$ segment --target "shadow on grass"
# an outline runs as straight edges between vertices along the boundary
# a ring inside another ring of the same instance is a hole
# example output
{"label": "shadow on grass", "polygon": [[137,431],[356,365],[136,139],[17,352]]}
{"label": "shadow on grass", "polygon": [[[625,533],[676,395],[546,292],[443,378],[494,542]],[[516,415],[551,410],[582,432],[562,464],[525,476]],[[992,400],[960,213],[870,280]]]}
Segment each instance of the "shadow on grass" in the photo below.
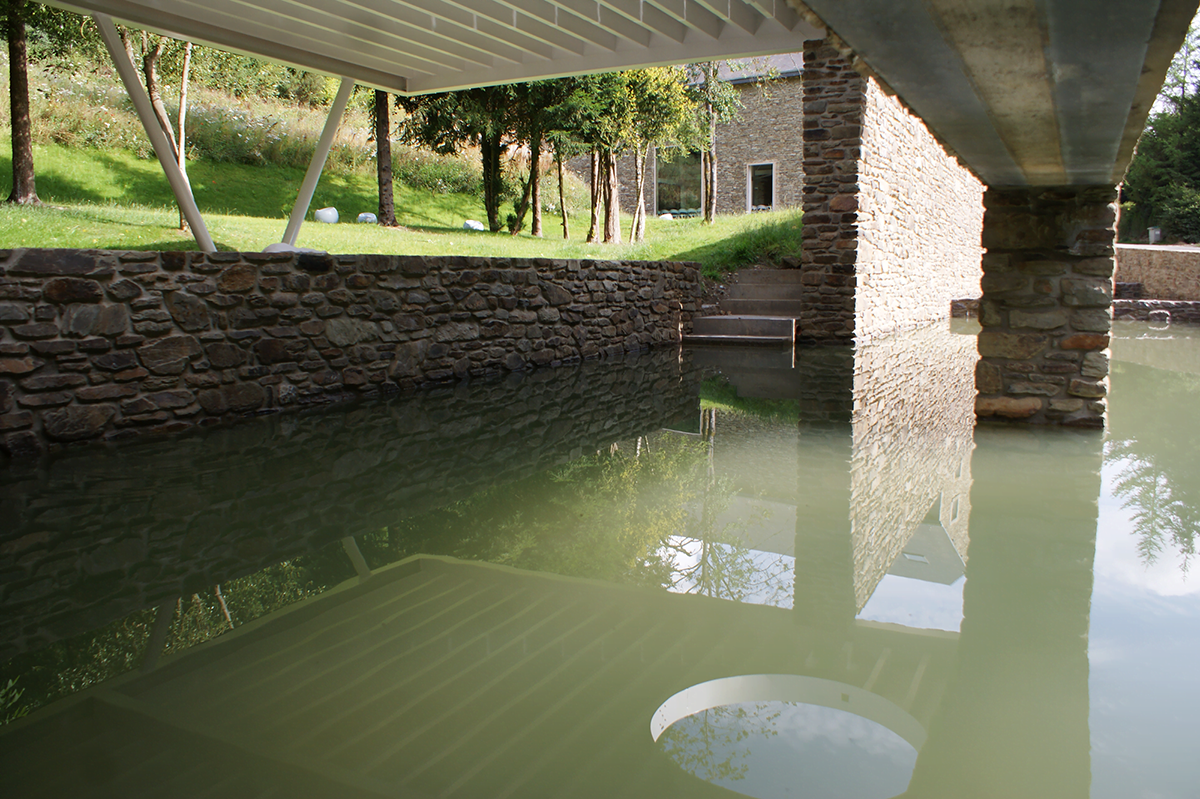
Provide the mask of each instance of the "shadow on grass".
{"label": "shadow on grass", "polygon": [[775,221],[735,233],[728,237],[677,254],[679,260],[699,261],[706,276],[715,278],[724,273],[736,270],[749,265],[767,262],[776,263],[786,257],[799,257],[802,245],[802,212],[797,212]]}

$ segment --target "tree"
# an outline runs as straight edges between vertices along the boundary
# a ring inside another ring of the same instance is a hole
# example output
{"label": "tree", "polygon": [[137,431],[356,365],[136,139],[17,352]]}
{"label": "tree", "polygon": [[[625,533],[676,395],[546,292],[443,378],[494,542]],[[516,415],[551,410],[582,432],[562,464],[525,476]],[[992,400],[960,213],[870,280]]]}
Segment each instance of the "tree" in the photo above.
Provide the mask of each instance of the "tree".
{"label": "tree", "polygon": [[630,241],[643,241],[646,211],[644,195],[646,162],[650,147],[665,147],[680,143],[689,138],[694,107],[686,88],[686,72],[677,66],[633,71],[629,76],[634,105],[631,127],[635,166],[636,200],[630,234]]}
{"label": "tree", "polygon": [[[185,43],[183,63],[181,67],[179,128],[177,137],[162,97],[158,71],[159,64],[171,41],[168,37],[149,34],[145,31],[140,31],[140,58],[135,52],[130,30],[120,26],[118,30],[127,55],[133,64],[141,63],[146,90],[156,119],[172,149],[172,154],[186,180],[186,114],[187,88],[192,52],[192,43]],[[182,208],[179,208],[179,230],[187,230],[187,225]]]}
{"label": "tree", "polygon": [[9,203],[34,205],[41,204],[36,191],[33,157],[28,82],[28,63],[25,23],[27,15],[27,0],[7,0],[6,32],[9,46],[11,135],[12,157],[12,191],[7,199]]}
{"label": "tree", "polygon": [[736,120],[741,104],[737,90],[726,80],[721,77],[722,68],[737,69],[735,62],[712,61],[692,64],[687,67],[689,82],[698,108],[699,128],[702,139],[701,155],[702,169],[703,216],[705,223],[711,224],[714,220],[717,186],[716,125]]}
{"label": "tree", "polygon": [[442,154],[455,154],[465,145],[479,146],[482,164],[484,204],[490,230],[496,232],[502,228],[499,211],[503,196],[501,158],[507,142],[513,138],[514,121],[511,108],[512,86],[493,86],[437,94],[400,98],[400,103],[408,115],[401,128],[401,134],[406,141],[427,146]]}
{"label": "tree", "polygon": [[1173,59],[1156,103],[1157,108],[1177,107],[1179,103],[1196,92],[1197,84],[1200,80],[1200,25],[1196,24],[1200,18],[1198,14],[1190,26],[1183,43]]}
{"label": "tree", "polygon": [[1169,235],[1188,241],[1200,241],[1200,95],[1194,94],[1178,96],[1172,110],[1161,112],[1153,117],[1141,137],[1133,160],[1126,174],[1122,192],[1124,199],[1136,205],[1134,212],[1145,224],[1161,226]]}
{"label": "tree", "polygon": [[386,226],[397,226],[395,211],[392,166],[391,139],[391,129],[389,109],[389,94],[381,90],[374,90],[369,109],[373,125],[376,144],[376,157],[378,192],[378,224]]}

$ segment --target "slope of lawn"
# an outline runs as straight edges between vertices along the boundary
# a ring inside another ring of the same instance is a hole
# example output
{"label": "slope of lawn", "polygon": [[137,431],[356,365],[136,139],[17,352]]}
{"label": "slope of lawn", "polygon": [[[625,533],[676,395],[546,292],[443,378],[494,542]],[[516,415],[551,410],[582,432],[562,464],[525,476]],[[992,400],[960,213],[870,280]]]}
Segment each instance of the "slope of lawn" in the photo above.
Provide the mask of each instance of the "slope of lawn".
{"label": "slope of lawn", "polygon": [[[360,211],[375,211],[378,190],[372,175],[324,175],[311,207],[335,206],[348,224],[324,225],[308,221],[301,230],[298,245],[333,252],[408,254],[700,261],[709,275],[765,259],[798,254],[800,247],[799,213],[791,212],[721,217],[709,227],[696,220],[648,220],[645,242],[614,245],[585,244],[587,216],[570,219],[572,239],[562,240],[560,216],[545,216],[545,238],[464,231],[463,220],[484,218],[480,198],[465,194],[441,194],[396,184],[398,229],[352,223]],[[0,247],[63,247],[154,250],[195,249],[194,239],[178,230],[178,215],[170,189],[157,161],[141,159],[125,151],[43,145],[35,148],[37,187],[43,207],[0,206]],[[223,250],[257,251],[280,238],[304,172],[300,169],[197,161],[188,165],[189,177],[198,203],[218,247]],[[12,165],[7,154],[0,156],[0,192],[7,196]],[[9,150],[7,141],[0,139],[0,153]]]}

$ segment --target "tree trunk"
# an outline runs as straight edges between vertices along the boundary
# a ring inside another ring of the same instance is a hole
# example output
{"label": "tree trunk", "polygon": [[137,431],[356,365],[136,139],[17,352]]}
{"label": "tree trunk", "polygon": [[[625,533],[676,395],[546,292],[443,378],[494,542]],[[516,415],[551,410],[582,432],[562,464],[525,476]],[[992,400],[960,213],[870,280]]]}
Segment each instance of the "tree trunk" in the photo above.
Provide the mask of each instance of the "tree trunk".
{"label": "tree trunk", "polygon": [[499,216],[499,209],[501,189],[501,134],[484,133],[480,138],[481,156],[483,163],[484,200],[489,229],[493,232],[501,231],[502,225]]}
{"label": "tree trunk", "polygon": [[32,137],[28,88],[26,32],[24,22],[25,18],[26,0],[7,0],[7,20],[10,74],[10,95],[12,166],[12,190],[6,202],[18,204],[39,205],[40,201],[36,193],[32,146]]}
{"label": "tree trunk", "polygon": [[707,107],[709,117],[710,135],[706,164],[704,193],[704,222],[711,225],[714,221],[716,200],[717,178],[716,171],[717,163],[715,135],[716,129],[716,111],[710,102]]}
{"label": "tree trunk", "polygon": [[598,241],[600,229],[601,174],[599,153],[593,148],[590,161],[591,171],[590,196],[591,204],[591,216],[590,225],[586,240],[589,244]]}
{"label": "tree trunk", "polygon": [[602,174],[605,206],[604,229],[604,242],[621,244],[622,239],[620,221],[619,189],[616,164],[616,154],[612,151],[606,150],[603,155]]}
{"label": "tree trunk", "polygon": [[569,233],[568,212],[565,201],[564,184],[564,177],[561,153],[556,148],[555,157],[557,166],[558,180],[559,206],[562,219],[563,236],[564,240],[569,240]]}
{"label": "tree trunk", "polygon": [[536,141],[531,144],[531,182],[532,186],[531,195],[532,210],[531,235],[538,238],[543,236],[541,201],[540,178],[541,138],[539,134]]}
{"label": "tree trunk", "polygon": [[396,226],[397,222],[395,214],[392,158],[390,136],[390,98],[387,92],[375,89],[373,112],[377,151],[376,155],[378,190],[378,224],[386,226]]}
{"label": "tree trunk", "polygon": [[143,71],[148,95],[157,120],[173,149],[173,156],[178,160],[179,154],[175,133],[163,102],[157,76],[157,64],[166,45],[166,37],[160,37],[155,47],[151,50],[149,42],[149,34],[143,31],[142,35],[143,47]]}
{"label": "tree trunk", "polygon": [[646,215],[644,193],[646,164],[649,144],[642,145],[635,146],[636,199],[630,238],[634,242],[644,241],[645,221]]}
{"label": "tree trunk", "polygon": [[533,220],[532,235],[541,236],[539,173],[541,134],[536,132],[531,138],[529,172],[520,203],[516,212],[516,222],[511,231],[512,235],[517,235],[523,228],[525,218],[532,204],[534,213]]}
{"label": "tree trunk", "polygon": [[[186,42],[185,47],[184,59],[181,71],[180,94],[180,102],[178,120],[178,143],[177,152],[179,169],[186,179],[186,119],[188,96],[188,88],[190,73],[190,68],[193,46],[191,42]],[[179,213],[179,231],[188,231],[187,221],[181,207]]]}

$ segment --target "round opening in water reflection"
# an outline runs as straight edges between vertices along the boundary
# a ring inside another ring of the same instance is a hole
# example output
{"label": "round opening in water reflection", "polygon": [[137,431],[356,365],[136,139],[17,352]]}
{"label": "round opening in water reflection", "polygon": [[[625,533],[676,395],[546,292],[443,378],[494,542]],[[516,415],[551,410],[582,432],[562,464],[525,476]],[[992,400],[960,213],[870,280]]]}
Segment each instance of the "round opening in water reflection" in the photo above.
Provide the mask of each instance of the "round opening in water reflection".
{"label": "round opening in water reflection", "polygon": [[860,688],[833,681],[794,675],[744,675],[705,682],[677,693],[657,709],[651,723],[652,736],[665,754],[684,770],[711,783],[758,799],[855,797],[859,799],[888,799],[906,791],[926,732],[914,718],[892,702]]}

